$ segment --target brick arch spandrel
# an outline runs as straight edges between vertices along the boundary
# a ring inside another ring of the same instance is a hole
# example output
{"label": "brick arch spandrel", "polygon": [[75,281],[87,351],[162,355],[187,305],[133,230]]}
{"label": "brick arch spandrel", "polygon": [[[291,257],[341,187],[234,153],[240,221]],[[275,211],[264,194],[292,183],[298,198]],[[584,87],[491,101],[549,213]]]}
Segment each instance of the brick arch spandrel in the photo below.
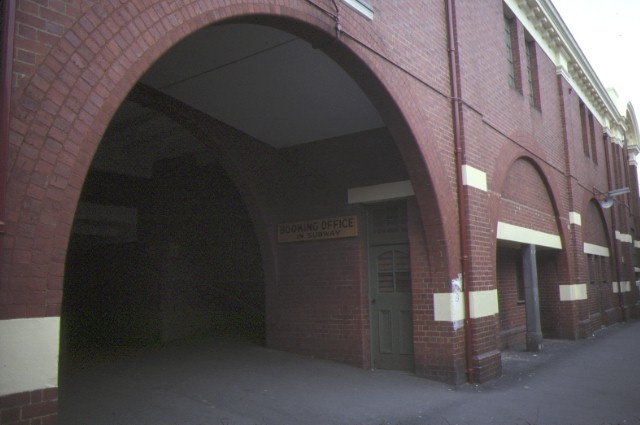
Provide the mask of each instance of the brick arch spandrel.
{"label": "brick arch spandrel", "polygon": [[534,166],[528,160],[520,159],[512,164],[501,194],[500,211],[499,220],[524,227],[552,234],[558,233],[554,210],[548,194],[547,188]]}
{"label": "brick arch spandrel", "polygon": [[552,176],[556,170],[543,160],[539,160],[531,157],[530,153],[522,148],[520,143],[513,143],[504,147],[501,151],[500,161],[498,162],[503,166],[497,166],[491,171],[490,190],[492,194],[489,207],[491,222],[494,223],[494,229],[497,229],[497,223],[500,219],[502,199],[504,190],[510,175],[513,165],[519,161],[525,161],[529,163],[536,172],[536,179],[542,182],[546,190],[546,196],[553,212],[553,218],[556,225],[554,233],[560,235],[564,247],[569,235],[567,226],[562,226],[562,219],[568,216],[568,211],[559,195],[561,192],[559,185]]}
{"label": "brick arch spandrel", "polygon": [[610,247],[609,236],[607,230],[607,225],[601,207],[595,199],[591,199],[585,209],[585,213],[582,220],[583,241],[603,247]]}
{"label": "brick arch spandrel", "polygon": [[[10,170],[7,189],[8,205],[4,280],[10,282],[3,287],[19,287],[21,292],[8,301],[19,306],[8,314],[13,317],[59,315],[67,244],[79,195],[94,154],[111,119],[136,82],[162,54],[184,37],[208,25],[243,16],[261,17],[275,14],[304,22],[331,35],[335,23],[321,11],[303,2],[284,5],[248,4],[238,1],[221,7],[211,3],[190,3],[177,8],[175,2],[161,1],[133,7],[94,2],[69,28],[51,48],[20,91],[14,105],[11,123]],[[360,48],[358,62],[369,67],[369,79],[363,83],[366,90],[371,80],[376,80],[377,92],[385,94],[380,100],[374,95],[372,100],[376,106],[386,102],[388,108],[380,112],[397,139],[408,139],[399,145],[406,159],[418,151],[424,154],[406,165],[413,181],[430,181],[436,188],[448,188],[448,178],[438,157],[425,155],[424,141],[430,137],[425,129],[418,134],[407,128],[417,124],[419,118],[413,113],[410,121],[404,118],[417,100],[396,88],[399,70],[375,79],[372,75],[383,75],[388,65]],[[444,192],[431,188],[419,189],[416,196],[424,212],[423,221],[432,226],[429,239],[441,241],[456,240],[445,236],[442,222],[453,214],[433,213],[454,210],[453,199]],[[423,140],[421,148],[410,149],[411,140]],[[393,107],[387,104],[394,98]],[[423,159],[429,171],[424,170]]]}

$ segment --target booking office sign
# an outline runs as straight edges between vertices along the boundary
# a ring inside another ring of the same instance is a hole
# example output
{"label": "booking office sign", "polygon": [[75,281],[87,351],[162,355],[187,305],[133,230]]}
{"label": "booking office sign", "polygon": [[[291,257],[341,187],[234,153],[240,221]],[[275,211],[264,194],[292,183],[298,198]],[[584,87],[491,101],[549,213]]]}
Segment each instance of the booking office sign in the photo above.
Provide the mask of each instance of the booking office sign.
{"label": "booking office sign", "polygon": [[354,237],[358,235],[357,224],[357,216],[347,216],[331,218],[327,218],[278,224],[278,242],[298,242],[341,238]]}

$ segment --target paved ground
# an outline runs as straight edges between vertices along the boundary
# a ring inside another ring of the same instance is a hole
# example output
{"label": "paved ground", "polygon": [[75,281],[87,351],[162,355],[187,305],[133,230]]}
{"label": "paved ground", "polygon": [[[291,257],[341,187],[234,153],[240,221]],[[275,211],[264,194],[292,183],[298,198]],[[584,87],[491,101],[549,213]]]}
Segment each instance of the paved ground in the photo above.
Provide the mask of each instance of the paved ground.
{"label": "paved ground", "polygon": [[388,371],[368,371],[330,362],[270,350],[246,343],[222,342],[206,339],[167,346],[157,350],[139,351],[111,358],[65,373],[61,379],[59,424],[64,425],[174,425],[178,424],[227,425],[455,425],[495,424],[560,425],[640,425],[640,321],[611,326],[585,341],[546,341],[543,353],[503,352],[504,376],[488,384],[463,386],[456,388],[418,378],[410,374]]}

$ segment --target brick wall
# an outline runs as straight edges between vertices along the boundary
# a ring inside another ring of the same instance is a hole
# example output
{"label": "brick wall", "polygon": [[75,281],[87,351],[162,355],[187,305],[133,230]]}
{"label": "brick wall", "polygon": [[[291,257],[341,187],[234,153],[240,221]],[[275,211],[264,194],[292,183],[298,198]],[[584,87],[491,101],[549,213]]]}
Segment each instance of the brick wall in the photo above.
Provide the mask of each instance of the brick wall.
{"label": "brick wall", "polygon": [[[263,263],[267,306],[267,339],[275,346],[368,366],[367,281],[363,238],[286,245],[275,242],[276,223],[348,214],[363,217],[361,206],[346,205],[346,188],[410,178],[416,194],[410,209],[414,302],[414,343],[417,374],[453,382],[461,382],[465,348],[462,328],[433,320],[433,293],[451,292],[450,281],[461,272],[457,198],[444,3],[414,0],[402,3],[375,1],[376,19],[368,21],[349,8],[341,8],[342,39],[323,47],[361,86],[387,125],[385,130],[322,142],[278,152],[192,111],[172,110],[220,156],[220,162],[238,188],[253,223]],[[266,23],[314,40],[334,37],[335,20],[312,3],[277,0],[249,3],[235,1],[217,2],[130,1],[125,4],[85,2],[19,2],[10,143],[10,155],[0,308],[0,319],[59,315],[65,271],[65,258],[74,215],[90,162],[116,110],[146,70],[178,40],[205,26],[228,19]],[[588,304],[582,301],[558,302],[558,284],[585,283],[587,275],[582,253],[582,227],[568,224],[568,212],[585,213],[595,187],[606,188],[609,177],[623,183],[621,174],[607,173],[605,152],[609,151],[614,170],[623,167],[625,159],[617,147],[596,142],[597,163],[583,153],[579,97],[538,45],[536,49],[540,107],[529,105],[527,84],[518,90],[508,87],[503,40],[503,2],[494,0],[456,1],[456,29],[463,117],[464,163],[487,173],[488,191],[466,187],[471,275],[464,277],[470,290],[492,290],[509,284],[511,270],[498,268],[495,224],[502,218],[528,228],[560,235],[564,251],[540,257],[541,303],[545,316],[544,329],[559,337],[587,336],[578,324],[588,322]],[[499,337],[502,320],[510,321],[508,306],[504,318],[497,315],[472,320],[474,367],[482,381],[500,374]],[[525,28],[516,21],[516,51],[525,52]],[[620,231],[630,232],[622,211],[618,210]],[[627,261],[623,275],[630,281],[632,272]],[[611,213],[605,212],[606,230],[611,229]],[[603,134],[602,123],[595,123],[595,135]],[[522,60],[517,75],[527,75]],[[636,286],[627,302],[637,300]]]}
{"label": "brick wall", "polygon": [[49,389],[42,389],[3,396],[0,396],[0,424],[5,425],[55,425],[57,422],[57,411],[58,391],[56,387]]}
{"label": "brick wall", "polygon": [[522,301],[524,294],[518,292],[519,279],[522,275],[521,264],[521,254],[519,250],[499,247],[497,254],[497,282],[499,297],[501,341],[500,342],[501,349],[510,348],[523,349],[525,342],[526,322],[525,311],[525,307]]}
{"label": "brick wall", "polygon": [[368,339],[368,280],[366,252],[366,231],[364,209],[359,206],[347,206],[345,201],[348,188],[407,179],[399,153],[386,129],[311,143],[287,149],[281,152],[289,166],[286,191],[289,200],[280,207],[279,222],[291,222],[356,214],[359,222],[358,239],[280,243],[277,248],[279,278],[277,284],[277,296],[269,302],[275,307],[268,312],[277,318],[270,331],[269,344],[275,347],[308,354],[312,354],[361,366],[369,364]]}

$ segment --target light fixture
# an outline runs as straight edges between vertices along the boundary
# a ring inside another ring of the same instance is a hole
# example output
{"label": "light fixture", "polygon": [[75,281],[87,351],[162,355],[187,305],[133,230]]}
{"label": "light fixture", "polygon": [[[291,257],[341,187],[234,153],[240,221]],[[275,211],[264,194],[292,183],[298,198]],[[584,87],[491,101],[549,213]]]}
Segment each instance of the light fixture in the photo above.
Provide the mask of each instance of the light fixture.
{"label": "light fixture", "polygon": [[611,207],[615,201],[613,198],[617,196],[625,194],[630,193],[630,187],[623,187],[625,188],[614,189],[607,192],[603,193],[594,188],[595,194],[602,196],[599,202],[602,208],[606,209]]}

